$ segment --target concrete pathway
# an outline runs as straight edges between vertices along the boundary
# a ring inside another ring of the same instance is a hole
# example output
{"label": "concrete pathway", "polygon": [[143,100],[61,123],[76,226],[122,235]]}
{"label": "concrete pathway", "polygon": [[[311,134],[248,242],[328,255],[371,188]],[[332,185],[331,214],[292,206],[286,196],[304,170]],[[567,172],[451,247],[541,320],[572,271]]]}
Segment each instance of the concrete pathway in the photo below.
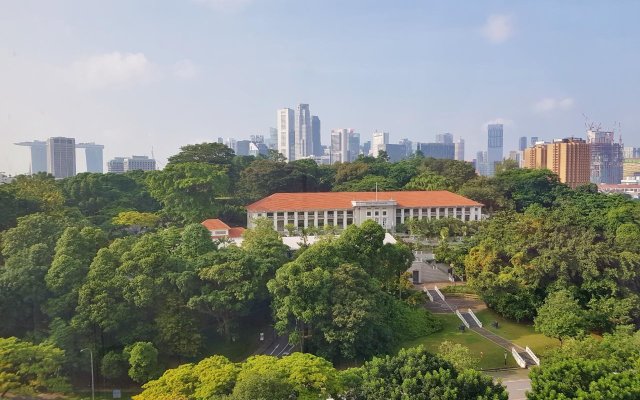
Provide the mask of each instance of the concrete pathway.
{"label": "concrete pathway", "polygon": [[502,384],[506,386],[509,396],[509,400],[526,400],[526,391],[531,390],[531,382],[528,376],[529,371],[525,369],[511,369],[507,370],[485,372],[489,375],[502,382]]}

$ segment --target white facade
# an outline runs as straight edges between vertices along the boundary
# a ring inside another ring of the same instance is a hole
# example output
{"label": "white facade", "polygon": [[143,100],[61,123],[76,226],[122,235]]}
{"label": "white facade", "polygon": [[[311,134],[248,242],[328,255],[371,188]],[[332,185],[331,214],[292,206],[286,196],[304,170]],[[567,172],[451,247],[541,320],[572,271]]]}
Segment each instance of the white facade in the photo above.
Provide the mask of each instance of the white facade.
{"label": "white facade", "polygon": [[380,151],[384,151],[386,144],[389,144],[389,132],[374,132],[372,138],[371,146],[370,151],[370,156],[377,157]]}
{"label": "white facade", "polygon": [[289,161],[295,160],[295,119],[294,110],[287,108],[278,110],[277,115],[278,145],[278,152],[284,156]]}
{"label": "white facade", "polygon": [[353,134],[353,129],[348,129],[340,128],[338,129],[333,129],[331,132],[331,149],[330,147],[331,164],[338,162],[346,162],[350,161],[349,156],[349,137],[352,132]]}
{"label": "white facade", "polygon": [[478,221],[482,219],[482,206],[462,206],[436,207],[416,207],[408,208],[399,206],[395,200],[373,200],[361,201],[353,200],[350,208],[343,208],[299,211],[295,210],[285,210],[270,212],[248,211],[248,227],[253,229],[255,220],[259,218],[267,218],[272,220],[274,229],[280,232],[286,232],[285,226],[292,225],[298,229],[311,227],[320,228],[327,226],[333,226],[339,229],[344,229],[349,225],[354,224],[358,225],[367,220],[374,220],[386,230],[393,232],[398,224],[407,222],[412,219],[426,219],[455,218],[465,221]]}

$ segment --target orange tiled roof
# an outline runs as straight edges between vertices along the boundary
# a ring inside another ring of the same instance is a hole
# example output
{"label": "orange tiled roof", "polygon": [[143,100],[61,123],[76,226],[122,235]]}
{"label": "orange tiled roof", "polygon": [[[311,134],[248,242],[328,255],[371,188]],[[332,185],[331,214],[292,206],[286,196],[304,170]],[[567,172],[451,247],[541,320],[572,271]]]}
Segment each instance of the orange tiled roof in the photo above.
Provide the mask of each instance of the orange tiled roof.
{"label": "orange tiled roof", "polygon": [[241,227],[233,227],[229,229],[229,238],[241,238],[245,230],[245,228]]}
{"label": "orange tiled roof", "polygon": [[251,204],[246,207],[249,212],[261,212],[319,210],[352,209],[351,201],[395,200],[400,208],[441,207],[472,206],[482,206],[482,204],[448,191],[394,191],[392,192],[348,192],[300,193],[276,193]]}
{"label": "orange tiled roof", "polygon": [[222,221],[219,219],[207,219],[201,223],[203,226],[209,230],[226,230],[230,229],[230,227]]}

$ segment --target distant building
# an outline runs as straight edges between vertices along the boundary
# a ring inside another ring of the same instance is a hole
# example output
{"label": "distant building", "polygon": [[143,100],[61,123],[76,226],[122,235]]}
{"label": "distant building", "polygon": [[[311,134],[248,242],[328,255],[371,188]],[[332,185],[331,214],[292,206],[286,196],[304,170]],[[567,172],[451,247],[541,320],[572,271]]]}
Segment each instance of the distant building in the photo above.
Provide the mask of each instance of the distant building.
{"label": "distant building", "polygon": [[113,159],[108,161],[107,166],[107,172],[110,173],[123,173],[125,172],[124,167],[124,162],[125,158],[123,157],[116,157]]}
{"label": "distant building", "polygon": [[[525,136],[523,136],[519,138],[519,151],[524,151],[528,146],[527,147],[528,138]],[[533,146],[533,143],[532,144]]]}
{"label": "distant building", "polygon": [[389,132],[377,132],[377,131],[373,133],[370,151],[370,156],[377,157],[380,151],[384,149],[384,145],[389,143]]}
{"label": "distant building", "polygon": [[31,158],[30,167],[30,174],[36,174],[40,172],[48,172],[47,161],[47,141],[41,141],[35,140],[30,142],[23,142],[15,143],[16,145],[30,147],[30,154]]}
{"label": "distant building", "polygon": [[508,155],[508,159],[516,162],[518,165],[519,167],[521,164],[521,156],[522,152],[520,151],[511,150]]}
{"label": "distant building", "polygon": [[[351,153],[349,145],[351,144],[351,136],[356,134],[354,129],[346,128],[338,128],[331,131],[330,160],[331,164],[339,162],[343,163],[351,161]],[[358,136],[358,143],[359,141],[359,134]]]}
{"label": "distant building", "polygon": [[57,137],[52,137],[47,140],[47,171],[57,179],[60,179],[75,176],[76,172],[75,142],[75,138]]}
{"label": "distant building", "polygon": [[464,139],[460,139],[455,142],[454,143],[454,154],[455,152],[454,158],[455,160],[464,161],[465,159],[465,143]]}
{"label": "distant building", "polygon": [[640,175],[640,157],[638,158],[628,158],[624,160],[623,165],[623,177],[631,177],[635,176]]}
{"label": "distant building", "polygon": [[447,191],[399,191],[395,192],[336,192],[314,193],[276,193],[247,206],[248,228],[254,227],[256,219],[266,218],[272,221],[275,230],[284,233],[288,224],[298,229],[312,227],[321,228],[325,226],[334,226],[341,229],[353,224],[359,225],[367,220],[373,220],[387,230],[393,232],[398,224],[405,223],[412,219],[426,219],[455,218],[465,221],[476,221],[481,219],[483,205],[467,198]]}
{"label": "distant building", "polygon": [[445,159],[455,159],[455,143],[420,143],[419,148],[424,157],[428,158]]}
{"label": "distant building", "polygon": [[238,239],[241,239],[244,232],[246,228],[240,227],[231,227],[219,219],[207,219],[201,223],[210,233],[212,240],[217,240],[228,239],[234,242]]}
{"label": "distant building", "polygon": [[624,147],[623,154],[624,159],[633,159],[640,158],[640,148],[634,147]]}
{"label": "distant building", "polygon": [[278,143],[278,152],[284,156],[289,161],[295,161],[295,114],[293,109],[285,108],[278,110],[277,115]]}
{"label": "distant building", "polygon": [[277,150],[278,148],[278,129],[274,128],[270,128],[269,140],[268,143],[266,143],[269,149]]}
{"label": "distant building", "polygon": [[590,130],[587,133],[587,140],[591,147],[591,182],[597,184],[603,183],[614,184],[620,183],[623,177],[623,147],[621,143],[616,143],[613,132],[596,131]]}
{"label": "distant building", "polygon": [[243,156],[249,156],[250,144],[251,146],[252,141],[248,140],[237,140],[235,144],[235,151],[236,155]]}
{"label": "distant building", "polygon": [[250,142],[248,155],[251,156],[257,157],[261,155],[265,156],[269,154],[268,153],[269,149],[268,149],[267,145],[261,142]]}
{"label": "distant building", "polygon": [[502,162],[503,158],[503,124],[488,124],[488,137],[487,160],[486,176],[495,176],[495,168],[497,163]]}
{"label": "distant building", "polygon": [[476,171],[479,175],[484,176],[488,175],[487,174],[487,152],[479,151],[481,152],[477,152],[476,163]]}
{"label": "distant building", "polygon": [[15,177],[7,175],[1,172],[0,173],[0,185],[5,184],[11,183],[15,178]]}
{"label": "distant building", "polygon": [[371,147],[371,141],[367,141],[362,144],[362,154],[366,155],[370,155]]}
{"label": "distant building", "polygon": [[437,134],[436,137],[436,143],[449,144],[453,144],[453,135],[450,133],[445,133],[441,134]]}
{"label": "distant building", "polygon": [[597,184],[599,192],[605,193],[626,194],[630,196],[635,199],[640,199],[640,183],[632,183],[628,184]]}
{"label": "distant building", "polygon": [[296,109],[294,133],[295,133],[295,159],[301,159],[313,154],[313,144],[311,122],[311,116],[309,106],[309,104],[299,104]]}
{"label": "distant building", "polygon": [[87,168],[87,172],[96,173],[103,173],[103,151],[104,147],[103,145],[92,143],[78,143],[75,148],[81,148],[85,149],[86,164]]}
{"label": "distant building", "polygon": [[534,146],[534,145],[541,140],[538,139],[540,138],[536,136],[532,136],[530,142],[530,146]]}
{"label": "distant building", "polygon": [[379,149],[379,151],[385,151],[388,157],[390,162],[397,162],[407,158],[408,156],[406,153],[406,146],[399,144],[384,144],[382,148]]}
{"label": "distant building", "polygon": [[414,152],[413,147],[413,142],[406,138],[399,140],[399,144],[404,146],[405,148],[405,152],[407,157],[412,156]]}
{"label": "distant building", "polygon": [[360,153],[360,134],[355,132],[351,132],[348,137],[348,147],[349,161],[351,162],[357,159]]}
{"label": "distant building", "polygon": [[124,157],[116,157],[107,163],[107,169],[109,173],[122,173],[135,170],[151,171],[156,170],[156,161],[146,156],[138,156],[134,155],[130,158]]}
{"label": "distant building", "polygon": [[552,143],[539,143],[532,147],[525,149],[524,154],[523,167],[537,169],[545,168],[550,170],[559,176],[560,181],[573,188],[590,182],[591,147],[585,140],[576,138],[555,139]]}
{"label": "distant building", "polygon": [[324,150],[321,141],[321,122],[318,116],[312,116],[311,119],[312,142],[313,144],[313,155],[318,156],[322,156]]}

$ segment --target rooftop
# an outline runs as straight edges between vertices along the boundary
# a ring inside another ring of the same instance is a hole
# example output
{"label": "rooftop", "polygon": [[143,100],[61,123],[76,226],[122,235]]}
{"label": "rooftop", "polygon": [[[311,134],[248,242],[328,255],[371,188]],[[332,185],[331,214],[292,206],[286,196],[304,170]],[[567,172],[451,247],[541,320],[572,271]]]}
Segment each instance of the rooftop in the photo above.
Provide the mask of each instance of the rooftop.
{"label": "rooftop", "polygon": [[471,206],[482,206],[482,204],[448,191],[395,191],[391,192],[334,192],[312,193],[276,193],[247,206],[248,212],[267,212],[291,210],[301,211],[308,210],[320,210],[353,209],[352,202],[365,201],[389,201],[394,200],[399,208],[442,207]]}

